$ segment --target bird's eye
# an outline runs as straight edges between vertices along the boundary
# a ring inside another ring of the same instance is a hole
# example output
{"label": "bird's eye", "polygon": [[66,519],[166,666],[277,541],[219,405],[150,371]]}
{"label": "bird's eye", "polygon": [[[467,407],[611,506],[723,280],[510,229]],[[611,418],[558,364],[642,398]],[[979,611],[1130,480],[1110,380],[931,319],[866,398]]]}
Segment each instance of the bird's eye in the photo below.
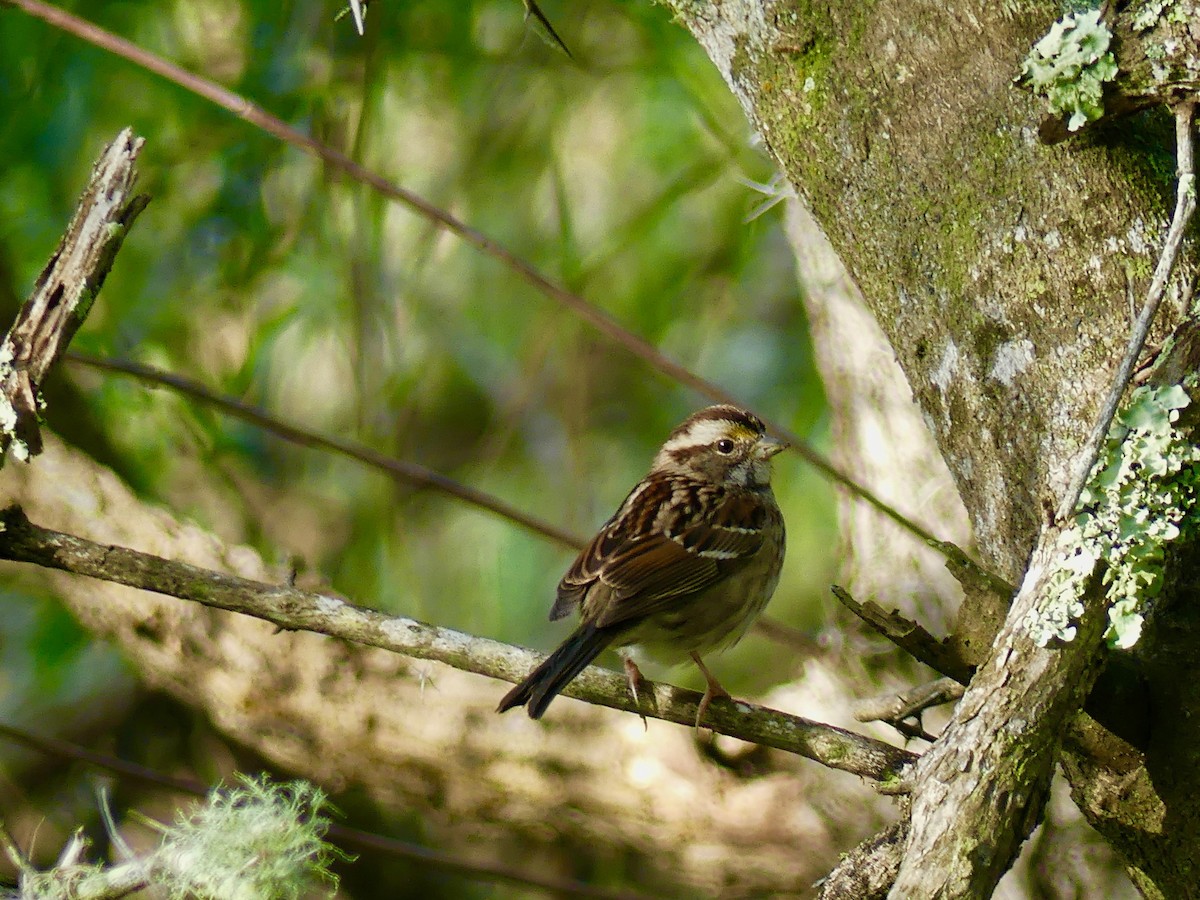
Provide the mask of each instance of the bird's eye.
{"label": "bird's eye", "polygon": [[733,440],[726,438],[724,439],[720,439],[715,445],[718,452],[722,454],[728,454],[733,452],[735,445]]}

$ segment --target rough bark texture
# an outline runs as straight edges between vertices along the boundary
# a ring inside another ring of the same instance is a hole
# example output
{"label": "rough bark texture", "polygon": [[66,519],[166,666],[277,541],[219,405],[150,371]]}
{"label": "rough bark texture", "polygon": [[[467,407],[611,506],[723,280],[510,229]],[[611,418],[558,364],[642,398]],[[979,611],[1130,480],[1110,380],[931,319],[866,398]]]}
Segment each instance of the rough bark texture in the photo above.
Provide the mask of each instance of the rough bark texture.
{"label": "rough bark texture", "polygon": [[[1128,290],[1144,288],[1165,223],[1171,172],[1120,145],[1085,142],[1049,149],[1037,142],[1034,127],[1043,114],[1038,101],[1012,87],[1023,56],[1059,14],[1057,4],[1032,5],[1013,15],[1000,4],[937,4],[899,0],[885,4],[679,3],[680,16],[708,51],[847,266],[885,333],[956,481],[986,560],[1011,582],[1018,583],[1048,502],[1052,506],[1068,475],[1064,468],[1088,425],[1128,332]],[[1181,316],[1177,306],[1165,315],[1159,334]]]}
{"label": "rough bark texture", "polygon": [[[1173,177],[1171,130],[1153,116],[1097,128],[1087,137],[1050,149],[1037,141],[1042,102],[1011,86],[1026,53],[1062,12],[1057,4],[935,4],[906,0],[869,4],[756,2],[676,3],[677,14],[705,48],[857,283],[896,356],[965,504],[984,562],[1017,584],[1040,534],[1049,553],[1054,531],[1041,534],[1066,485],[1129,334],[1130,299],[1144,296],[1164,233]],[[996,647],[977,646],[984,670],[961,703],[948,734],[922,763],[908,847],[914,858],[893,896],[978,896],[1035,823],[1056,740],[1094,672],[1095,618],[1057,658],[1024,643],[1011,617]],[[1151,723],[1172,735],[1170,741],[1150,741],[1147,762],[1084,719],[1071,729],[1073,789],[1091,795],[1083,809],[1127,857],[1143,891],[1189,897],[1200,853],[1195,816],[1179,777],[1161,773],[1195,769],[1183,715]],[[1200,660],[1179,641],[1173,654],[1164,638],[1187,624],[1175,617],[1144,643],[1137,660],[1152,674],[1160,653],[1169,655],[1176,686],[1150,683],[1152,710],[1190,699],[1178,685],[1196,683]],[[1197,264],[1190,245],[1158,319],[1158,338],[1182,321]],[[961,866],[929,857],[941,828]],[[950,822],[950,811],[976,817],[982,832],[964,841],[964,821]],[[992,597],[981,611],[1003,621],[1006,598]],[[1029,572],[1018,604],[1037,593],[1037,571]],[[1194,45],[1199,35],[1185,26],[1177,37]],[[1124,793],[1140,776],[1145,790]],[[1090,778],[1084,760],[1099,767]]]}
{"label": "rough bark texture", "polygon": [[[892,505],[941,538],[973,552],[972,537],[965,510],[945,464],[912,401],[912,395],[887,339],[868,311],[859,292],[809,211],[799,202],[789,202],[786,226],[796,255],[814,350],[829,403],[835,463]],[[947,634],[960,587],[947,570],[944,556],[912,540],[902,528],[853,496],[842,492],[839,498],[839,518],[843,539],[839,576],[855,598],[876,601],[886,612],[897,608],[939,636]]]}

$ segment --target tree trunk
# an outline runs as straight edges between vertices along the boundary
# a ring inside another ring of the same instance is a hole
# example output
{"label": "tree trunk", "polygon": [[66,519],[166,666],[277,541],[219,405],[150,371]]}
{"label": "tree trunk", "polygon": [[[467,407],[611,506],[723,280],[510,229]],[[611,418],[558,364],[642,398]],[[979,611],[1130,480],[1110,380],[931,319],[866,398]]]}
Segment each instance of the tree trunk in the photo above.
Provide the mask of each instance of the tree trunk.
{"label": "tree trunk", "polygon": [[[845,264],[890,343],[966,507],[983,561],[1003,578],[1018,585],[1039,538],[1051,558],[1056,536],[1048,529],[1129,337],[1132,299],[1144,297],[1162,242],[1173,192],[1171,131],[1159,114],[1124,120],[1056,147],[1038,143],[1041,102],[1013,86],[1026,53],[1061,13],[1056,4],[934,4],[907,0],[870,4],[784,4],[751,0],[675,4],[678,16],[704,47]],[[1200,853],[1195,795],[1198,659],[1191,603],[1171,592],[1135,653],[1119,661],[1135,675],[1121,683],[1148,693],[1118,708],[1152,711],[1148,727],[1122,729],[1130,743],[1076,714],[1061,758],[1083,811],[1125,857],[1135,881],[1147,896],[1195,896]],[[1079,704],[1066,696],[1089,684],[1090,649],[1067,645],[1061,684],[1038,700],[1005,693],[1027,675],[1055,670],[1058,663],[1012,634],[990,651],[990,634],[974,635],[976,655],[1002,677],[964,702],[997,734],[1045,708],[1060,717]],[[1049,776],[1023,770],[1030,791],[992,799],[1007,833],[980,850],[999,859],[963,865],[1003,869],[1040,814],[1035,788]],[[1154,329],[1159,340],[1184,320],[1196,267],[1195,245],[1188,245]],[[955,874],[925,867],[930,896],[976,896],[983,882],[956,885]],[[928,780],[964,781],[973,768],[1002,767],[1008,756],[971,755]],[[1050,727],[1030,737],[1043,747],[1018,747],[1040,766],[1051,759],[1058,732]],[[971,713],[960,708],[948,739],[971,751]],[[1004,621],[1007,597],[990,597],[979,614],[997,623]],[[927,819],[909,832],[909,853],[932,827]],[[953,756],[936,747],[931,766]],[[895,896],[916,896],[911,879]],[[1033,571],[1022,596],[1037,590]],[[923,785],[914,798],[919,818]]]}

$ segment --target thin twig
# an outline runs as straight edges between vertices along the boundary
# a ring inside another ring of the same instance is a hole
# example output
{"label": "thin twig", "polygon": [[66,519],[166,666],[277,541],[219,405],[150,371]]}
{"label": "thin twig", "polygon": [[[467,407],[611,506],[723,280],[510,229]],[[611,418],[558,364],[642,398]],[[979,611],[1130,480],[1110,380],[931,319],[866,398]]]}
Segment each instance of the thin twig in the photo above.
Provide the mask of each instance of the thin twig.
{"label": "thin twig", "polygon": [[[653,344],[622,326],[616,319],[582,297],[551,281],[530,263],[496,241],[413,192],[356,163],[350,157],[293,128],[245,98],[168,61],[85,20],[39,0],[0,0],[102,49],[127,60],[219,106],[282,141],[313,154],[329,166],[370,187],[382,195],[400,203],[500,263],[549,298],[561,304],[613,342],[673,380],[714,401],[742,405],[733,395],[661,353]],[[762,416],[770,431],[789,442],[796,453],[823,475],[884,514],[920,540],[935,547],[944,546],[930,532],[845,474],[794,432]],[[970,563],[983,572],[982,565]]]}
{"label": "thin twig", "polygon": [[431,488],[514,522],[531,531],[565,546],[578,549],[584,545],[582,538],[523,511],[490,494],[462,484],[431,469],[381,453],[363,445],[338,437],[322,434],[285,421],[258,407],[215,392],[193,380],[140,363],[99,357],[76,351],[68,351],[65,355],[68,361],[96,369],[133,376],[143,381],[164,386],[299,445],[321,449],[340,454],[374,468],[408,484]]}
{"label": "thin twig", "polygon": [[934,670],[964,685],[970,682],[973,673],[971,667],[965,663],[943,642],[938,640],[920,625],[903,617],[897,612],[887,613],[874,602],[860,603],[843,588],[833,584],[830,589],[836,599],[867,624],[898,647]]}
{"label": "thin twig", "polygon": [[1136,322],[1125,352],[1099,415],[1081,451],[1070,486],[1057,510],[1058,521],[1065,521],[1073,514],[1106,438],[1112,421],[1144,345],[1177,259],[1187,226],[1196,208],[1196,182],[1194,168],[1193,122],[1195,101],[1180,102],[1175,108],[1178,178],[1175,209],[1141,314]]}
{"label": "thin twig", "polygon": [[[420,845],[330,822],[326,835],[341,847],[372,850],[454,872],[468,879],[492,882],[505,882],[543,889],[551,893],[606,900],[637,900],[646,896],[632,892],[599,888],[577,881],[528,873],[506,866],[469,860]],[[60,759],[82,762],[139,782],[199,797],[207,797],[211,788],[199,780],[173,775],[97,751],[62,739],[37,735],[0,722],[0,736]]]}
{"label": "thin twig", "polygon": [[[892,692],[856,702],[852,710],[856,720],[862,722],[880,721],[890,724],[908,734],[901,726],[904,720],[915,717],[919,721],[924,710],[960,699],[966,688],[952,678],[944,676],[931,682],[915,686],[899,693]],[[934,739],[922,729],[919,736],[929,740]]]}
{"label": "thin twig", "polygon": [[4,824],[0,822],[0,847],[21,876],[36,871],[32,864],[19,848]]}
{"label": "thin twig", "polygon": [[[462,484],[435,471],[411,462],[388,456],[358,443],[322,434],[281,419],[261,409],[226,395],[220,394],[191,379],[140,363],[100,357],[69,349],[63,356],[69,362],[108,372],[135,377],[146,382],[168,388],[263,429],[295,444],[335,452],[383,472],[406,483],[435,490],[514,522],[532,532],[575,550],[581,549],[586,543],[583,538],[518,509],[491,494]],[[821,651],[815,641],[799,630],[763,615],[753,625],[754,630],[769,639],[811,656]]]}
{"label": "thin twig", "polygon": [[[421,659],[435,660],[466,671],[516,683],[545,657],[528,650],[356,606],[334,596],[309,593],[287,586],[268,585],[116,546],[106,546],[72,535],[52,531],[30,523],[18,506],[0,512],[0,558],[29,563],[109,581],[263,619],[284,629],[311,631]],[[802,755],[825,765],[890,785],[898,782],[917,757],[911,753],[852,732],[746,702],[718,701],[710,706],[706,723],[714,731]],[[659,683],[647,682],[642,705],[631,700],[624,675],[590,666],[562,692],[567,696],[692,727],[701,698],[699,693]]]}

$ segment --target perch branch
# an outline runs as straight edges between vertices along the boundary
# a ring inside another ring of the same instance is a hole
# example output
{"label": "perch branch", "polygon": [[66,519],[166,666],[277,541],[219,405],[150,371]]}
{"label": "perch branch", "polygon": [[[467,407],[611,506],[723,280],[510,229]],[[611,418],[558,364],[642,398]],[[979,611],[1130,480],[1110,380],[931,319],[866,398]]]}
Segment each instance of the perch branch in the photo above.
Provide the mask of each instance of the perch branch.
{"label": "perch branch", "polygon": [[[516,683],[545,657],[532,651],[352,605],[340,598],[235,577],[120,547],[108,546],[31,524],[19,507],[10,507],[0,514],[0,558],[44,566],[197,602],[204,605],[257,617],[285,629],[312,631],[413,657],[438,661],[463,670]],[[717,703],[710,707],[707,723],[717,732],[805,756],[827,766],[886,783],[898,782],[917,757],[912,753],[848,731],[742,701]],[[588,702],[691,726],[702,695],[695,692],[651,681],[645,689],[649,708],[638,707],[630,698],[623,675],[592,666],[573,681],[563,693]]]}
{"label": "perch branch", "polygon": [[105,280],[129,228],[149,201],[148,196],[132,194],[136,176],[135,163],[143,142],[127,127],[104,149],[94,165],[91,180],[78,201],[72,219],[0,347],[0,464],[8,453],[23,461],[41,452],[42,444],[39,424],[40,388],[47,372],[63,352],[88,313]]}

